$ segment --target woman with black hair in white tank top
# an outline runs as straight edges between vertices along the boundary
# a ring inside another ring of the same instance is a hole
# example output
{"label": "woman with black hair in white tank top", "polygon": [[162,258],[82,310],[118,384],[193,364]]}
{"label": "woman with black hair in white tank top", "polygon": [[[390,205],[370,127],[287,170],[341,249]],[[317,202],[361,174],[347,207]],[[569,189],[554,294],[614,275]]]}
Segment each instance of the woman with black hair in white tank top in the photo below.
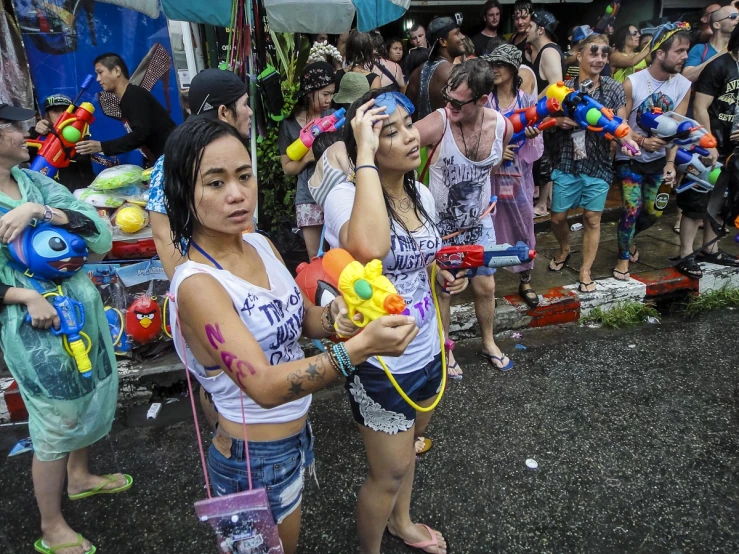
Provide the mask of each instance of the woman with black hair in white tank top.
{"label": "woman with black hair in white tank top", "polygon": [[342,335],[353,335],[357,329],[346,317],[346,306],[340,298],[325,308],[313,306],[301,293],[270,240],[256,233],[242,235],[251,223],[257,200],[257,187],[248,150],[235,129],[219,121],[198,119],[187,122],[172,133],[165,149],[165,198],[175,246],[187,242],[186,261],[177,267],[170,286],[175,300],[171,303],[174,343],[182,360],[212,397],[218,412],[218,427],[208,454],[207,466],[215,494],[221,496],[249,489],[243,469],[247,459],[242,426],[245,422],[248,439],[248,457],[256,488],[265,487],[286,554],[295,553],[299,535],[304,471],[313,465],[313,442],[307,415],[312,393],[323,388],[375,355],[400,355],[418,332],[415,320],[406,316],[386,316],[367,325],[363,332],[327,353],[306,359],[298,342],[301,335],[311,338],[325,338],[332,334],[335,319]]}

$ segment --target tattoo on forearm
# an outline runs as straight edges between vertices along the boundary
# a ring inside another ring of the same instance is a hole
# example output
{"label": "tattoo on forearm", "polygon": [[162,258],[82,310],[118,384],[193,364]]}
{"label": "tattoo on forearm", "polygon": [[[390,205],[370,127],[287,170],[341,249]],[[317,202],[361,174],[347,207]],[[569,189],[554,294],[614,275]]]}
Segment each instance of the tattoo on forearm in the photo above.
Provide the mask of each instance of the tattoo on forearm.
{"label": "tattoo on forearm", "polygon": [[288,386],[287,393],[284,398],[287,401],[292,401],[304,395],[304,382],[310,382],[323,381],[325,378],[326,370],[330,363],[327,353],[323,353],[317,359],[315,363],[309,363],[307,368],[290,374],[287,378]]}
{"label": "tattoo on forearm", "polygon": [[[252,365],[245,361],[240,359],[234,354],[225,350],[219,353],[222,361],[228,372],[231,373],[241,387],[244,388],[244,381],[248,375],[255,375],[256,371]],[[226,344],[218,323],[213,325],[209,324],[205,326],[205,333],[212,347],[218,351],[221,346]]]}

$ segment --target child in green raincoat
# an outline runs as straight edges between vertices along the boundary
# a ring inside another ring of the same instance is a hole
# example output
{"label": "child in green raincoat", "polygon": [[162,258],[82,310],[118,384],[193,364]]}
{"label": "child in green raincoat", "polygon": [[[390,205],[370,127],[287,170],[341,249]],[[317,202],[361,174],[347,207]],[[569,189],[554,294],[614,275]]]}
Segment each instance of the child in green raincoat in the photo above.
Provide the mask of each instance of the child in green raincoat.
{"label": "child in green raincoat", "polygon": [[[90,474],[88,468],[88,446],[109,434],[117,404],[118,376],[113,347],[100,296],[87,276],[81,271],[61,281],[63,294],[83,304],[86,317],[84,331],[91,339],[90,359],[92,364],[91,378],[84,378],[77,370],[74,360],[65,350],[61,336],[54,336],[48,329],[59,326],[59,319],[50,302],[38,291],[31,279],[9,264],[8,244],[21,234],[33,219],[50,222],[82,237],[91,251],[103,254],[111,248],[111,232],[107,224],[98,217],[95,209],[77,199],[62,185],[39,173],[16,167],[29,159],[25,132],[21,122],[33,117],[33,112],[0,103],[0,207],[10,210],[0,217],[0,346],[11,373],[17,382],[29,415],[29,428],[35,451],[32,466],[34,489],[41,516],[42,537],[34,545],[38,553],[91,554],[96,550],[82,535],[71,529],[62,515],[61,506],[65,477],[68,477],[67,492],[72,501],[94,494],[120,492],[133,484],[130,476],[119,474],[100,476]],[[46,291],[56,290],[56,283],[36,281]],[[31,318],[30,324],[25,321],[27,313]]]}

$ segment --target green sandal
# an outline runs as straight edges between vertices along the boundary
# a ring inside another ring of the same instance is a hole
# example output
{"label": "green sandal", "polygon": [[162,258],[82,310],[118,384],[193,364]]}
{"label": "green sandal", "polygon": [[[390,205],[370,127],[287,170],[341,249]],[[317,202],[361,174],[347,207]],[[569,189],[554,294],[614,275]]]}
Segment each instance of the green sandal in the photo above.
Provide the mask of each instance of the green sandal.
{"label": "green sandal", "polygon": [[[81,534],[77,533],[77,539],[78,539],[76,543],[68,543],[50,547],[46,545],[42,538],[38,539],[34,544],[34,547],[37,552],[44,554],[54,554],[60,550],[75,547],[82,547],[84,539]],[[95,554],[97,548],[93,545],[90,550],[86,551],[85,554]]]}
{"label": "green sandal", "polygon": [[133,485],[133,479],[130,475],[124,474],[126,480],[126,484],[113,489],[104,489],[108,484],[115,481],[116,477],[110,474],[101,476],[107,479],[106,481],[97,487],[74,495],[69,495],[69,499],[73,501],[90,497],[99,494],[114,494],[128,490]]}

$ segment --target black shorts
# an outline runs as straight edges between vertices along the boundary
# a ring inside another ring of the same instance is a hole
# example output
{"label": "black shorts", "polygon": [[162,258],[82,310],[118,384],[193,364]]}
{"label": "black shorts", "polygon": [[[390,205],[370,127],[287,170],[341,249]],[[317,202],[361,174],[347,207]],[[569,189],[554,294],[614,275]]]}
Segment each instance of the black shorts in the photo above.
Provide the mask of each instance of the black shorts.
{"label": "black shorts", "polygon": [[[350,402],[355,421],[374,430],[392,434],[408,430],[415,424],[416,410],[402,398],[382,369],[366,362],[357,366],[357,369],[346,382],[345,387],[349,395]],[[434,397],[441,391],[442,375],[441,353],[439,353],[425,366],[413,372],[393,375],[400,387],[413,402],[418,403]]]}
{"label": "black shorts", "polygon": [[[682,211],[682,215],[691,219],[698,220],[703,220],[707,214],[707,210],[711,194],[710,192],[706,193],[697,192],[692,188],[681,193],[677,194],[676,201],[677,206]],[[725,164],[726,156],[719,156],[718,161]]]}

